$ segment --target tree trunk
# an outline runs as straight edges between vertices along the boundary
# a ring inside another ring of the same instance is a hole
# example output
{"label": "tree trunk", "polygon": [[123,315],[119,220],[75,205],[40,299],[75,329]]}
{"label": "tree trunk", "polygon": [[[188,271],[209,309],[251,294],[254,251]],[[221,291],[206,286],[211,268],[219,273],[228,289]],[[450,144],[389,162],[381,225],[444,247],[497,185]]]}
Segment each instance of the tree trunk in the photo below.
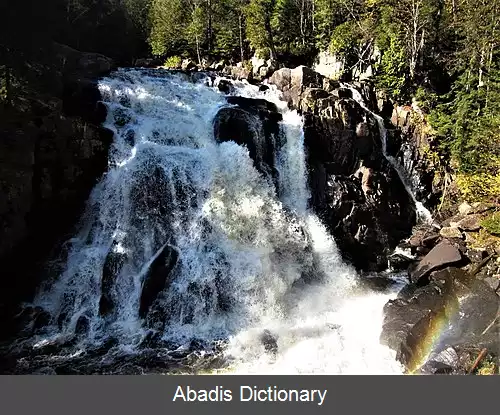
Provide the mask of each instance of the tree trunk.
{"label": "tree trunk", "polygon": [[11,107],[12,99],[11,76],[11,70],[10,68],[7,64],[5,67],[5,73],[6,91],[5,107],[9,108]]}
{"label": "tree trunk", "polygon": [[239,36],[240,50],[240,54],[241,62],[245,61],[244,60],[244,55],[243,36],[243,17],[241,13],[239,16]]}
{"label": "tree trunk", "polygon": [[212,13],[212,0],[207,0],[207,16],[208,20],[207,29],[208,51],[209,55],[212,51],[213,45],[213,37],[212,30],[213,32],[212,23],[212,18],[213,20]]}
{"label": "tree trunk", "polygon": [[201,58],[200,47],[199,38],[197,34],[195,38],[196,42],[196,45],[198,61],[198,64],[201,65]]}
{"label": "tree trunk", "polygon": [[300,13],[300,28],[302,44],[305,45],[305,0],[302,0],[301,4]]}
{"label": "tree trunk", "polygon": [[271,26],[270,18],[266,18],[265,25],[266,33],[267,31],[269,45],[268,45],[270,52],[272,61],[277,59],[277,55],[275,46],[274,42],[274,38]]}
{"label": "tree trunk", "polygon": [[481,55],[479,64],[478,83],[478,88],[480,88],[484,86],[483,77],[483,68],[485,55],[484,46],[481,51]]}

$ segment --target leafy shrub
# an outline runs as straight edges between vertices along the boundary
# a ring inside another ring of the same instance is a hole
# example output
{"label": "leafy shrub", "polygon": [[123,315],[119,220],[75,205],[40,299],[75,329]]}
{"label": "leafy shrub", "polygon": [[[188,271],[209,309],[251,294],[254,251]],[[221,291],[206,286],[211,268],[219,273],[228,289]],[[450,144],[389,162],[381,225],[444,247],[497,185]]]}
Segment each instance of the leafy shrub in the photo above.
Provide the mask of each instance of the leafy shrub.
{"label": "leafy shrub", "polygon": [[181,67],[182,62],[182,58],[179,56],[171,56],[165,61],[164,66],[168,68],[177,69]]}
{"label": "leafy shrub", "polygon": [[395,99],[401,98],[405,91],[407,66],[404,47],[396,34],[392,33],[385,38],[386,48],[382,55],[381,61],[377,69],[378,74],[375,79],[377,87],[388,92],[388,94]]}
{"label": "leafy shrub", "polygon": [[500,235],[500,212],[496,212],[491,215],[485,218],[481,223],[482,226],[490,233],[494,235]]}
{"label": "leafy shrub", "polygon": [[500,175],[494,175],[486,173],[479,173],[471,174],[461,173],[457,175],[456,181],[460,191],[464,199],[470,201],[478,201],[487,200],[496,201],[500,194]]}

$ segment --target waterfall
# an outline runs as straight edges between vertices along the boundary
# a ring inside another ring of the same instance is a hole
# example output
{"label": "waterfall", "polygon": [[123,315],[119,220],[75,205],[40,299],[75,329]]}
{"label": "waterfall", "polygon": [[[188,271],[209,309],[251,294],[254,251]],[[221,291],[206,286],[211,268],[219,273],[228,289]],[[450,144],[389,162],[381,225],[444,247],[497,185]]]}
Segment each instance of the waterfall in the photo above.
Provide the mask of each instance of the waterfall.
{"label": "waterfall", "polygon": [[306,208],[309,196],[303,140],[302,119],[295,111],[290,111],[274,87],[264,91],[245,82],[234,82],[233,95],[263,99],[275,103],[282,116],[275,161],[279,179],[276,187],[259,172],[247,148],[232,141],[218,142],[214,134],[213,121],[218,111],[231,106],[216,86],[222,80],[199,75],[193,80],[188,75],[156,70],[123,69],[100,81],[99,87],[108,110],[105,126],[114,131],[114,141],[109,158],[109,170],[92,192],[78,234],[69,241],[63,270],[40,289],[34,304],[49,313],[51,323],[33,340],[35,349],[57,344],[68,348],[64,358],[68,361],[111,342],[113,351],[98,361],[96,371],[108,360],[142,355],[151,349],[163,362],[186,350],[198,349],[197,360],[222,346],[217,364],[209,369],[243,373],[402,373],[393,352],[379,344],[383,306],[397,291],[386,293],[367,292],[359,286],[355,272],[343,262],[334,241],[318,218]]}
{"label": "waterfall", "polygon": [[342,85],[351,91],[353,99],[367,112],[373,116],[377,123],[380,135],[382,152],[385,158],[397,173],[407,192],[411,198],[415,205],[418,219],[431,225],[433,221],[430,211],[419,201],[417,199],[410,183],[403,168],[394,157],[387,152],[387,132],[383,118],[369,109],[365,104],[364,100],[360,92],[349,84]]}

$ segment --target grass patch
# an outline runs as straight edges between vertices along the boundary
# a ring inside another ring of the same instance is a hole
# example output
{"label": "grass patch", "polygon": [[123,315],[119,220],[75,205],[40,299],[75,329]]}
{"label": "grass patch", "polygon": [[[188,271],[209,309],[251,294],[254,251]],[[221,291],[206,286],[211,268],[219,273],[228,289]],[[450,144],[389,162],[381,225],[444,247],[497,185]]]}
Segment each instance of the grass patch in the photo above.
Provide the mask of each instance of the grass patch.
{"label": "grass patch", "polygon": [[488,216],[484,219],[482,220],[481,225],[485,228],[487,232],[493,235],[500,236],[500,212],[494,212],[494,213]]}
{"label": "grass patch", "polygon": [[164,66],[165,67],[172,69],[177,69],[181,67],[182,63],[182,58],[179,56],[171,56],[165,61]]}
{"label": "grass patch", "polygon": [[481,362],[478,367],[476,371],[477,376],[478,375],[494,375],[498,374],[498,367],[493,357],[489,356]]}

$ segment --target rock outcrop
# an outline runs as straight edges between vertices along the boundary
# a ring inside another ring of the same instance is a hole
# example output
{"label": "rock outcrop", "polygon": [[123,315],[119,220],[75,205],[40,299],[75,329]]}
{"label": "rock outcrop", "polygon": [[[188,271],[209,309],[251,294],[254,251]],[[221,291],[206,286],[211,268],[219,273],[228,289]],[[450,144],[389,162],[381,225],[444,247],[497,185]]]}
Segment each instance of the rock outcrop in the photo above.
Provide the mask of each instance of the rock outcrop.
{"label": "rock outcrop", "polygon": [[[96,79],[112,70],[114,65],[110,59],[98,54],[80,52],[63,45],[53,44],[22,58],[16,64],[16,74],[22,82],[10,107],[5,109],[0,118],[0,181],[4,197],[0,205],[0,256],[3,267],[1,282],[0,319],[6,322],[20,300],[29,299],[37,285],[41,264],[48,258],[50,248],[59,242],[74,224],[92,188],[107,167],[108,148],[112,141],[113,133],[101,127],[100,123],[106,118],[106,109],[99,101],[100,97]],[[1,331],[0,336],[8,335],[8,329]]]}
{"label": "rock outcrop", "polygon": [[400,106],[394,105],[383,98],[379,98],[379,106],[381,111],[391,119],[391,124],[395,127],[394,134],[394,141],[400,142],[400,151],[397,156],[400,162],[404,167],[415,191],[416,198],[430,208],[437,207],[444,188],[445,177],[444,168],[435,148],[434,132],[416,102],[409,106]]}
{"label": "rock outcrop", "polygon": [[[489,239],[483,229],[476,229],[489,210],[477,203],[472,205],[460,205],[457,214],[445,220],[441,229],[423,226],[415,230],[413,236],[400,246],[416,256],[408,270],[410,281],[399,294],[397,299],[386,303],[381,342],[397,352],[397,357],[409,370],[424,374],[467,374],[473,367],[473,363],[481,352],[487,367],[483,370],[490,371],[496,366],[490,362],[498,362],[498,340],[500,336],[500,261],[498,249],[498,238],[491,235]],[[457,226],[462,223],[462,230]]]}
{"label": "rock outcrop", "polygon": [[353,99],[352,90],[336,81],[331,80],[304,66],[293,69],[284,68],[275,72],[268,81],[282,91],[284,99],[288,101],[290,107],[299,110],[304,116],[304,130],[311,194],[311,205],[328,226],[344,256],[358,268],[364,270],[381,270],[387,267],[388,255],[401,239],[409,235],[416,218],[414,205],[397,173],[386,159],[382,151],[381,132],[375,118]]}
{"label": "rock outcrop", "polygon": [[262,174],[272,180],[277,181],[277,172],[274,165],[277,146],[281,132],[279,124],[282,118],[275,105],[263,99],[254,99],[235,96],[229,96],[226,101],[234,107],[226,107],[219,110],[214,120],[214,136],[219,142],[233,141],[248,148],[250,156],[254,161],[257,168]]}

